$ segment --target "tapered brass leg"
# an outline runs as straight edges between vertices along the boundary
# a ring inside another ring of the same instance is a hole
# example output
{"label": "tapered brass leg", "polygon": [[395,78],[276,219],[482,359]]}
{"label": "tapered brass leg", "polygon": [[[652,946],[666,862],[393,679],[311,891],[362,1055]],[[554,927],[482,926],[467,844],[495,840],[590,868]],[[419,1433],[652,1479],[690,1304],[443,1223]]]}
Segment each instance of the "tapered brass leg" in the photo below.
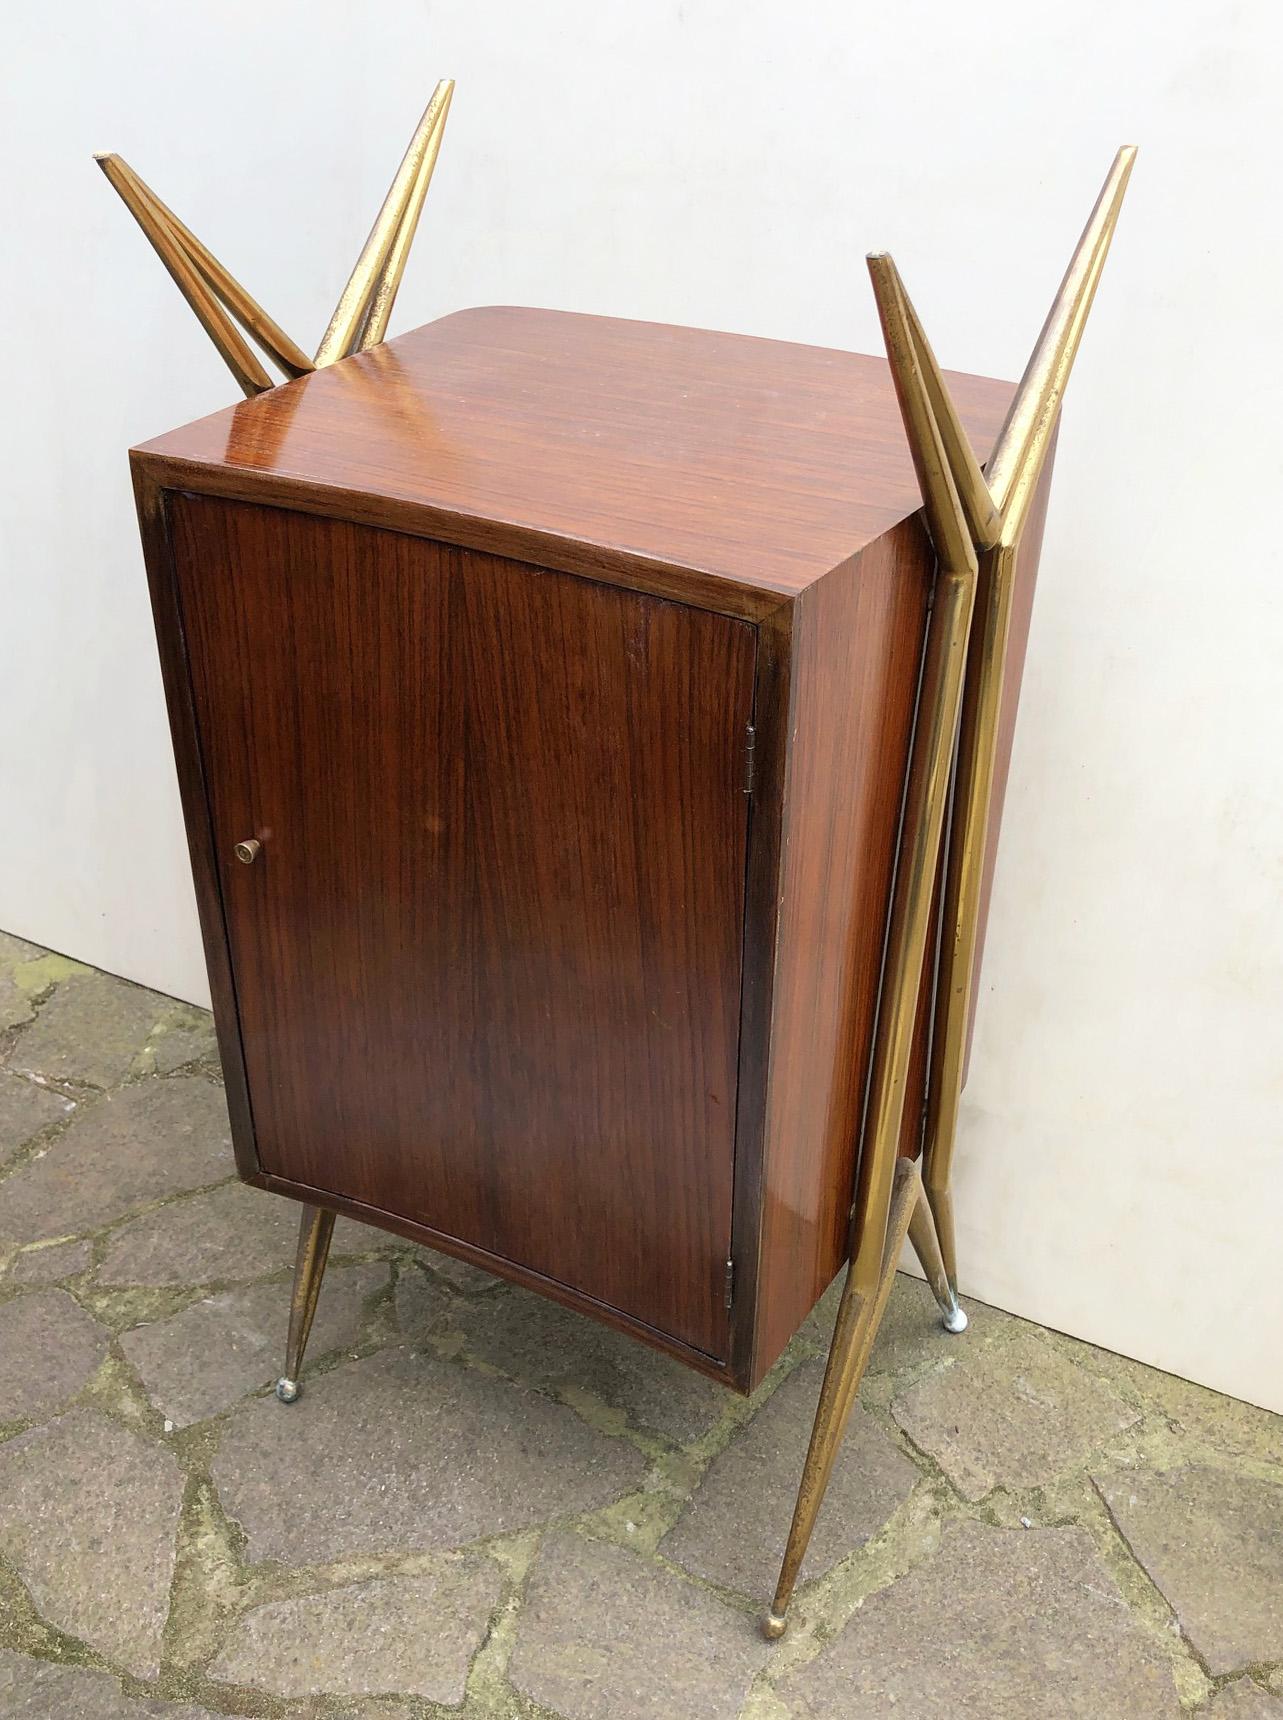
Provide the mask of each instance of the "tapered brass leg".
{"label": "tapered brass leg", "polygon": [[916,1164],[902,1159],[898,1163],[881,1278],[871,1298],[856,1290],[854,1270],[848,1269],[792,1522],[772,1606],[762,1623],[763,1634],[771,1641],[780,1638],[786,1629],[787,1612],[894,1279],[897,1261],[911,1217],[922,1191]]}
{"label": "tapered brass leg", "polygon": [[305,1204],[302,1208],[297,1256],[291,1301],[285,1372],[276,1384],[276,1396],[284,1403],[293,1403],[301,1393],[300,1378],[303,1359],[316,1308],[329,1250],[335,1219],[335,1214],[320,1207]]}
{"label": "tapered brass leg", "polygon": [[928,1164],[924,1174],[924,1187],[934,1223],[934,1229],[946,1277],[952,1294],[956,1297],[957,1270],[957,1257],[953,1202],[948,1163],[941,1166],[938,1160]]}
{"label": "tapered brass leg", "polygon": [[930,1288],[940,1308],[945,1329],[952,1333],[961,1333],[968,1326],[968,1317],[959,1302],[943,1260],[930,1204],[925,1189],[919,1192],[909,1224],[909,1237]]}

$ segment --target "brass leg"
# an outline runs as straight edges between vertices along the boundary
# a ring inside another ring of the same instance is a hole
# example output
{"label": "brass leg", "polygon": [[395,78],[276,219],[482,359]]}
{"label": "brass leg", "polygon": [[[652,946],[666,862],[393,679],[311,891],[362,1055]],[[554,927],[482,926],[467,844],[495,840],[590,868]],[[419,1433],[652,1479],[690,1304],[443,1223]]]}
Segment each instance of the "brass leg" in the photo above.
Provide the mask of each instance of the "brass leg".
{"label": "brass leg", "polygon": [[783,1636],[787,1623],[787,1612],[895,1276],[896,1264],[911,1217],[922,1192],[916,1164],[902,1158],[898,1163],[881,1278],[871,1298],[855,1289],[853,1268],[848,1269],[793,1518],[772,1606],[762,1623],[763,1634],[771,1641]]}
{"label": "brass leg", "polygon": [[[966,1035],[1016,553],[1135,154],[1125,148],[1115,160],[990,459],[987,475],[982,472],[894,264],[884,252],[869,257],[869,270],[937,566],[904,802],[870,1074],[869,1099],[851,1212],[850,1262],[798,1498],[773,1605],[762,1625],[768,1639],[783,1635],[788,1606],[909,1229],[951,1330],[966,1324],[955,1295],[955,1255],[949,1178]],[[896,1157],[955,740],[959,743],[955,817],[946,866],[942,940],[924,1154],[928,1209],[918,1168]],[[980,626],[972,634],[979,587]]]}
{"label": "brass leg", "polygon": [[925,1190],[920,1190],[909,1223],[909,1237],[927,1281],[940,1308],[945,1329],[952,1333],[961,1333],[968,1326],[968,1316],[959,1303],[942,1258],[931,1207]]}
{"label": "brass leg", "polygon": [[300,1377],[304,1353],[316,1308],[329,1250],[335,1219],[334,1213],[305,1203],[302,1208],[297,1256],[291,1300],[285,1371],[276,1384],[276,1395],[282,1403],[293,1403],[301,1393]]}
{"label": "brass leg", "polygon": [[952,1293],[956,1299],[957,1269],[957,1256],[951,1181],[951,1156],[940,1155],[931,1161],[924,1172],[924,1187],[934,1223],[934,1228],[946,1276]]}

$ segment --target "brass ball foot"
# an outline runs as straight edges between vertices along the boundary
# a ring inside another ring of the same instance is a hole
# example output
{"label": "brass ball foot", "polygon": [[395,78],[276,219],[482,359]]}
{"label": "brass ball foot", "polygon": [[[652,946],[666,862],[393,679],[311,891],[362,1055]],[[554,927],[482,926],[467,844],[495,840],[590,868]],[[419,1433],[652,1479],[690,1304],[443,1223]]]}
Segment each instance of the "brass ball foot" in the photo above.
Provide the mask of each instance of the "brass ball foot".
{"label": "brass ball foot", "polygon": [[301,1388],[298,1382],[282,1376],[276,1383],[275,1394],[280,1402],[287,1404],[295,1402],[300,1395]]}
{"label": "brass ball foot", "polygon": [[764,1637],[770,1641],[777,1641],[785,1634],[787,1627],[787,1617],[772,1610],[765,1615],[761,1622],[761,1630]]}

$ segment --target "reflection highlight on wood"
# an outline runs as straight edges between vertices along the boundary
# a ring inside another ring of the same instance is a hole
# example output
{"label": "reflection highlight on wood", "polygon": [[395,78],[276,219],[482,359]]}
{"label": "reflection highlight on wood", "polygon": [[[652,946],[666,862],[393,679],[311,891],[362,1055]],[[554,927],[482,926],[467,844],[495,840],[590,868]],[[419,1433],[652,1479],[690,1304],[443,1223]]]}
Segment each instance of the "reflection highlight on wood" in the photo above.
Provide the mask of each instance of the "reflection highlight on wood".
{"label": "reflection highlight on wood", "polygon": [[297,377],[380,342],[384,337],[439,152],[454,88],[453,79],[439,81],[341,297],[313,361],[118,154],[105,153],[94,156],[107,178],[130,210],[247,397],[262,393],[276,386],[235,325],[237,321],[287,378]]}

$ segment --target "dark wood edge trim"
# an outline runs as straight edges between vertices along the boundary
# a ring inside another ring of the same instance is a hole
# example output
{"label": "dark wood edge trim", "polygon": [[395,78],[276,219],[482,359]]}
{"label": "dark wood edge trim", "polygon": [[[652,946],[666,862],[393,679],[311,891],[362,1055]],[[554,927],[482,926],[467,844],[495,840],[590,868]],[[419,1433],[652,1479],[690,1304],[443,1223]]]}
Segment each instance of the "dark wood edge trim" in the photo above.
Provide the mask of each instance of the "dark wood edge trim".
{"label": "dark wood edge trim", "polygon": [[248,1184],[307,1203],[319,1205],[479,1266],[501,1278],[520,1285],[648,1343],[651,1347],[673,1356],[744,1396],[747,1389],[731,1370],[703,1352],[694,1349],[606,1304],[564,1285],[554,1279],[427,1226],[337,1194],[284,1179],[270,1173],[258,1172],[243,1177]]}
{"label": "dark wood edge trim", "polygon": [[466,549],[477,550],[667,598],[743,620],[762,621],[791,594],[740,585],[724,577],[538,530],[400,500],[228,468],[175,459],[134,448],[130,456],[133,469],[159,490],[180,490],[391,529]]}
{"label": "dark wood edge trim", "polygon": [[160,662],[209,981],[237,1168],[241,1177],[250,1178],[261,1173],[255,1137],[213,829],[192,694],[184,625],[174,565],[166,492],[145,465],[131,461],[138,519],[150,592]]}
{"label": "dark wood edge trim", "polygon": [[783,806],[791,701],[791,663],[796,599],[777,606],[759,625],[754,710],[754,791],[750,802],[746,881],[731,1254],[735,1264],[730,1350],[733,1373],[745,1391],[758,1384],[756,1311],[760,1270],[769,1058],[777,942]]}

